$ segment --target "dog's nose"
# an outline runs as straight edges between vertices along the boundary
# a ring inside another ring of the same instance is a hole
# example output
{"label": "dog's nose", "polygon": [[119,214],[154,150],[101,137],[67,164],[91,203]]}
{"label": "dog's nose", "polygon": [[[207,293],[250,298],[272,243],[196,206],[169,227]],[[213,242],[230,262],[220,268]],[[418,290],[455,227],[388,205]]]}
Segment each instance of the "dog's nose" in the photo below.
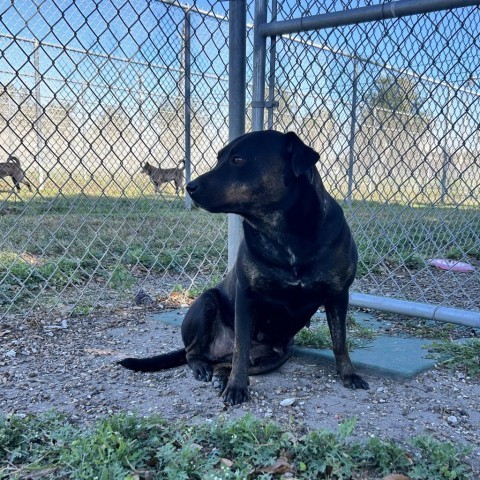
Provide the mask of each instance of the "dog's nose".
{"label": "dog's nose", "polygon": [[187,191],[190,195],[194,193],[198,188],[198,183],[195,181],[191,181],[186,185],[186,189]]}

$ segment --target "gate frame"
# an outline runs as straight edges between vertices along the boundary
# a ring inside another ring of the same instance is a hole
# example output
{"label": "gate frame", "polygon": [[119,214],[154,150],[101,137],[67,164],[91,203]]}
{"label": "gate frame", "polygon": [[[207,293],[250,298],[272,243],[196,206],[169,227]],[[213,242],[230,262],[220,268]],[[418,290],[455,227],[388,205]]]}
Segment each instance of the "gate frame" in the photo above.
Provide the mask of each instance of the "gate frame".
{"label": "gate frame", "polygon": [[[272,0],[272,22],[267,22],[268,0],[255,0],[253,62],[252,131],[263,131],[265,109],[271,110],[274,106],[272,89],[274,74],[275,59],[274,55],[276,36],[312,30],[317,30],[415,15],[480,5],[480,0],[399,0],[387,3],[281,21],[276,21],[276,10],[277,0]],[[457,324],[476,328],[480,328],[480,312],[462,309],[360,293],[350,292],[350,305],[421,318]],[[233,265],[241,238],[240,220],[236,218],[232,225],[229,217],[229,236],[228,240],[229,268]],[[230,0],[229,22],[231,27],[230,34],[235,30],[236,34],[246,12],[245,0]],[[230,112],[230,140],[243,133],[245,126],[245,110],[233,108]],[[235,78],[231,80],[229,98],[238,108],[237,99],[245,96],[245,83],[237,82]],[[246,66],[246,54],[244,45],[239,44],[230,37],[230,61],[241,58]],[[267,37],[270,38],[271,45],[269,91],[269,101],[265,101]],[[243,120],[243,131],[234,123]],[[230,76],[236,67],[230,64]],[[272,128],[270,117],[268,128]]]}

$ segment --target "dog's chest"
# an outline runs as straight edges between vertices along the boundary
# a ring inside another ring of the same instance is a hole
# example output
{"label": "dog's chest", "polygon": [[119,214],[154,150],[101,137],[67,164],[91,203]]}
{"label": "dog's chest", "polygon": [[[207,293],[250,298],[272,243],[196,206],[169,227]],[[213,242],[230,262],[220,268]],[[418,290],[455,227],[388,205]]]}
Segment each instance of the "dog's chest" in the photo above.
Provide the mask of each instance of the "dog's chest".
{"label": "dog's chest", "polygon": [[275,302],[291,304],[292,309],[298,308],[300,305],[318,301],[322,304],[322,297],[328,293],[330,289],[330,282],[327,274],[319,270],[309,266],[289,265],[283,268],[275,268],[258,271],[253,280],[252,284],[253,290]]}

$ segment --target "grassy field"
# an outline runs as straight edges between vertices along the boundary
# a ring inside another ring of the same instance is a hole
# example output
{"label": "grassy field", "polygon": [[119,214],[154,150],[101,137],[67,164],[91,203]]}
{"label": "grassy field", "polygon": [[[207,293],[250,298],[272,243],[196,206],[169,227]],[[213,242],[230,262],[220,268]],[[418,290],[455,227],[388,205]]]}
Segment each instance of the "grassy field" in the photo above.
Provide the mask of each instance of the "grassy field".
{"label": "grassy field", "polygon": [[0,249],[0,292],[5,303],[9,303],[13,296],[17,301],[22,299],[26,286],[30,291],[46,286],[58,289],[70,285],[81,285],[94,278],[104,282],[107,287],[121,290],[133,284],[137,277],[149,272],[159,274],[165,271],[199,273],[208,277],[224,271],[226,267],[226,218],[222,215],[210,215],[198,209],[186,210],[182,200],[171,197],[162,198],[150,197],[122,198],[76,195],[53,198],[35,198],[25,202],[4,202],[1,206],[0,227],[3,232]]}
{"label": "grassy field", "polygon": [[[170,194],[162,196],[145,195],[112,189],[108,195],[95,196],[82,194],[69,195],[47,190],[23,200],[9,196],[0,203],[0,303],[9,308],[35,299],[40,291],[63,291],[70,286],[81,287],[94,279],[110,290],[123,291],[148,274],[162,275],[168,272],[178,276],[186,275],[194,279],[191,286],[197,294],[204,286],[218,280],[224,274],[226,267],[226,241],[227,231],[225,215],[213,215],[198,209],[186,210],[184,200]],[[350,206],[344,208],[358,245],[360,254],[359,276],[393,267],[401,265],[414,269],[423,267],[427,259],[436,256],[458,259],[480,258],[480,245],[478,238],[480,219],[478,209],[422,206],[410,207],[401,205],[370,202],[355,202]]]}

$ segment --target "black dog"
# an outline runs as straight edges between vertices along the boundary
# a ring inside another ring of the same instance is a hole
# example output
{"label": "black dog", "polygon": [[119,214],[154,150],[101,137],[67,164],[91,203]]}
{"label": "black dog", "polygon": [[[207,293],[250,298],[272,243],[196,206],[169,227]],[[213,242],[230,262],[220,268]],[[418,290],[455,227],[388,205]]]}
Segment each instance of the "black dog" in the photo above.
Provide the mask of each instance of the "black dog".
{"label": "black dog", "polygon": [[8,161],[0,164],[0,178],[10,176],[13,181],[14,185],[19,192],[21,190],[20,183],[25,184],[31,193],[32,189],[31,184],[26,180],[24,172],[21,166],[20,161],[16,156],[10,155],[7,160]]}
{"label": "black dog", "polygon": [[119,363],[125,367],[139,371],[156,371],[188,363],[197,380],[208,381],[213,379],[228,404],[239,404],[248,400],[248,375],[265,373],[276,369],[290,357],[294,334],[307,325],[320,305],[324,305],[331,334],[338,372],[346,387],[368,389],[368,383],[355,373],[348,352],[346,338],[346,316],[348,304],[348,290],[356,274],[357,250],[340,206],[325,190],[315,165],[320,156],[293,133],[284,134],[274,131],[246,133],[219,151],[217,167],[188,184],[186,188],[194,202],[208,211],[235,213],[243,217],[244,238],[241,243],[235,265],[218,286],[205,292],[197,298],[185,316],[182,326],[182,336],[185,348],[166,354],[144,359],[126,358]]}

